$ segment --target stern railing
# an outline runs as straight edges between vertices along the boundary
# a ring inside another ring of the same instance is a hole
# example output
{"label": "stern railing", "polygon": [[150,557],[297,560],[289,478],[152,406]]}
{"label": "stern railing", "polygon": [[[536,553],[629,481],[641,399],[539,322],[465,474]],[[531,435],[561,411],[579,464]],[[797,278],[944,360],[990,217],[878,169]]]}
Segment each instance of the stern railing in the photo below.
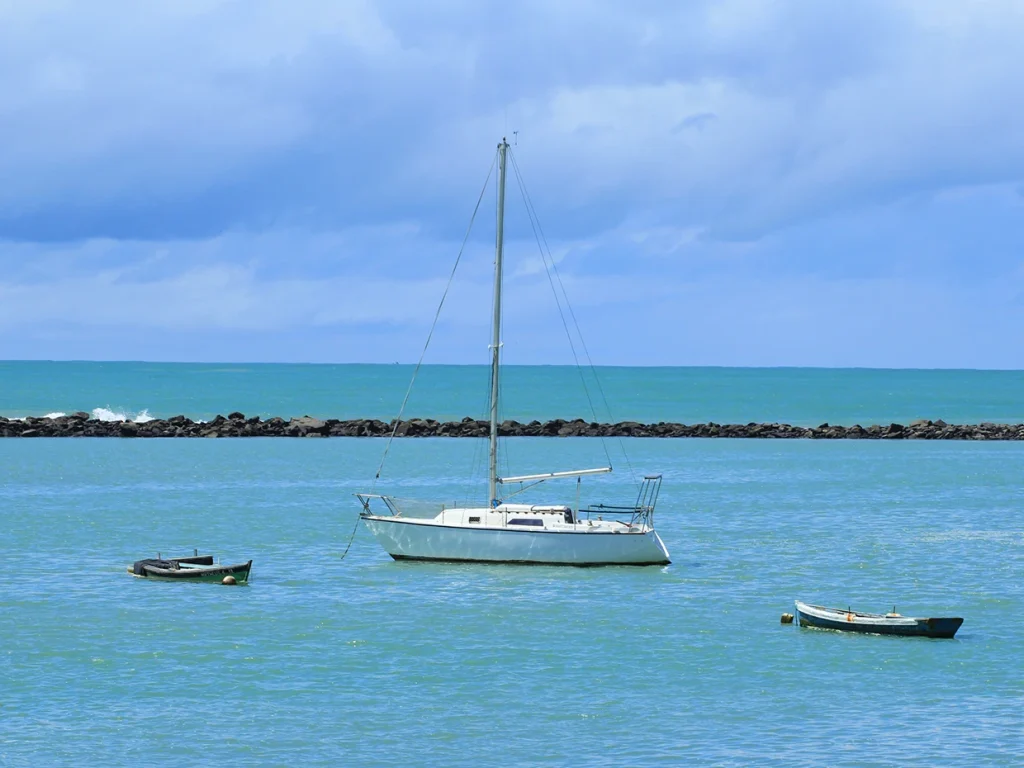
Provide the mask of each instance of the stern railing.
{"label": "stern railing", "polygon": [[581,515],[586,513],[588,520],[592,513],[606,514],[624,517],[628,514],[630,518],[629,526],[645,525],[653,529],[654,525],[654,513],[662,482],[662,474],[644,476],[639,489],[636,503],[631,506],[619,505],[595,504],[580,510]]}

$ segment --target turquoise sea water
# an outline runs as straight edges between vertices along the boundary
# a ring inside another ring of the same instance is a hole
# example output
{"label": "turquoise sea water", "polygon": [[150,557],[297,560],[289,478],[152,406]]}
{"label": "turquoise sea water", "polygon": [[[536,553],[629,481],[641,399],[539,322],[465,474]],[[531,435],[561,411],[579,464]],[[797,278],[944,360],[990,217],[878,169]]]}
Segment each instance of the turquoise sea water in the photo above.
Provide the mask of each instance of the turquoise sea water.
{"label": "turquoise sea water", "polygon": [[[584,482],[584,496],[627,501],[635,491],[628,469],[665,473],[656,521],[674,560],[667,568],[576,569],[397,564],[360,528],[348,557],[340,559],[359,510],[350,493],[365,489],[381,458],[381,439],[152,440],[80,439],[0,440],[0,559],[0,766],[122,765],[155,762],[236,765],[1021,765],[1023,758],[1024,527],[1020,515],[1024,445],[1012,443],[624,439],[629,467],[609,443],[617,472]],[[898,372],[890,395],[876,397],[871,372],[755,373],[698,369],[711,414],[692,411],[699,422],[762,409],[762,420],[788,420],[750,393],[775,389],[797,416],[843,424],[852,413],[877,413],[881,422],[922,415],[962,421],[1023,420],[1013,374]],[[291,365],[228,393],[191,383],[218,374],[164,368],[166,387],[131,392],[125,367],[105,383],[97,373],[28,384],[29,374],[6,365],[0,412],[108,407],[202,414],[227,410],[335,415],[388,394],[338,384],[340,407],[329,408],[330,377],[317,367],[318,386],[296,387]],[[478,478],[482,440],[418,439],[395,442],[378,489],[413,498],[460,499],[484,494]],[[854,636],[779,625],[794,599],[872,610],[966,618],[955,641]],[[194,546],[229,560],[255,560],[249,587],[152,583],[127,576],[125,566],[143,556],[191,552]],[[505,441],[508,464],[524,472],[600,465],[600,440],[522,438]],[[695,407],[663,392],[663,407],[624,398],[622,418],[679,419],[673,410]],[[551,408],[548,390],[508,387],[539,414]],[[649,391],[653,386],[642,369],[605,392]],[[570,501],[575,486],[550,485],[539,498]],[[821,380],[781,388],[774,376]],[[435,392],[464,385],[437,375]],[[865,393],[848,403],[836,391]],[[691,374],[665,371],[673,383]]]}
{"label": "turquoise sea water", "polygon": [[[563,418],[614,420],[739,423],[775,421],[800,425],[908,422],[917,418],[943,419],[949,423],[1024,423],[1024,371],[755,368],[600,368],[598,379],[571,366],[508,366],[503,369],[503,417],[521,420]],[[265,417],[310,415],[325,418],[395,418],[414,369],[408,365],[329,365],[46,362],[0,362],[0,416],[17,417],[101,409],[130,416],[144,412],[163,419],[180,413],[199,420],[234,411]],[[486,366],[423,366],[406,409],[406,417],[453,419],[486,414],[489,370]]]}

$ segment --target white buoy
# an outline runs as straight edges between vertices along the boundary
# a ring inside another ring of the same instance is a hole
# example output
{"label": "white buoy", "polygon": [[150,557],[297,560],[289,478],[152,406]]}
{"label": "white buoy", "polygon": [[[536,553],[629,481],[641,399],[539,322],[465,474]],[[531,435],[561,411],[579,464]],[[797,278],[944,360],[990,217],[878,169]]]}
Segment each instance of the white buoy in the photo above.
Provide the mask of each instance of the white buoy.
{"label": "white buoy", "polygon": [[232,575],[228,575],[223,578],[222,583],[224,585],[236,585],[236,580]]}

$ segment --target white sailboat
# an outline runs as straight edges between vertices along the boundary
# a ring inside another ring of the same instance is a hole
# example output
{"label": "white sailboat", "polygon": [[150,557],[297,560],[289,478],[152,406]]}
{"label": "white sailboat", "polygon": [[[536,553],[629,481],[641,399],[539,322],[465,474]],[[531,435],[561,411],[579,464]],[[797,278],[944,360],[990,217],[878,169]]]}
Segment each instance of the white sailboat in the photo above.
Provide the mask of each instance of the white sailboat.
{"label": "white sailboat", "polygon": [[[414,515],[404,502],[393,496],[370,493],[355,493],[362,506],[361,518],[387,552],[397,560],[564,565],[583,566],[610,565],[664,565],[670,562],[669,553],[654,527],[654,512],[662,480],[660,475],[646,475],[639,487],[636,503],[631,506],[594,505],[580,509],[578,487],[582,477],[611,472],[611,467],[504,477],[498,475],[498,414],[501,332],[501,311],[504,232],[503,227],[508,144],[504,138],[498,146],[498,200],[491,355],[491,384],[489,406],[489,462],[487,506],[472,507],[437,505],[427,517]],[[577,504],[510,504],[503,498],[548,480],[577,478]]]}

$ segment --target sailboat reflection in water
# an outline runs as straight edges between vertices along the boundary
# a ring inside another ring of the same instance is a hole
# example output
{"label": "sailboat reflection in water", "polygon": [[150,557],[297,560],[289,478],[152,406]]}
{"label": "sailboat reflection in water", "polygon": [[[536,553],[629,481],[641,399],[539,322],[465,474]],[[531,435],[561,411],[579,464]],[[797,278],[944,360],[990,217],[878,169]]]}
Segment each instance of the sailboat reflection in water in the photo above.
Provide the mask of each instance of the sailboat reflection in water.
{"label": "sailboat reflection in water", "polygon": [[[425,517],[421,501],[414,504],[389,496],[370,492],[356,494],[362,506],[361,519],[389,554],[397,560],[539,564],[585,566],[608,565],[668,565],[669,553],[654,527],[654,512],[662,481],[661,475],[647,475],[639,485],[636,501],[631,507],[596,504],[584,507],[561,504],[509,504],[505,499],[545,481],[576,478],[578,500],[580,482],[584,477],[611,472],[611,467],[502,477],[498,476],[498,423],[505,187],[510,147],[503,138],[497,149],[498,199],[491,354],[491,374],[489,408],[489,461],[487,506],[474,507],[428,505]],[[524,197],[535,228],[535,217],[524,189]],[[400,413],[388,446],[402,418]]]}

